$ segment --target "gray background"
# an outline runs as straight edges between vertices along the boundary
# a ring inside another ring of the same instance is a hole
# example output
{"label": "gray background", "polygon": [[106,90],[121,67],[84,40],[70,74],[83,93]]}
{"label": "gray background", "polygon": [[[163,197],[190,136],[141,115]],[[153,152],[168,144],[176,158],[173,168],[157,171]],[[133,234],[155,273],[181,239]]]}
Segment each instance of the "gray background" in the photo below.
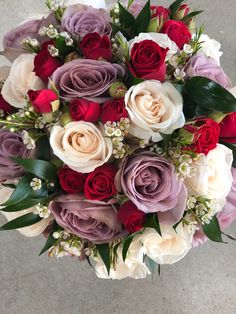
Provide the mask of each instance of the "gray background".
{"label": "gray background", "polygon": [[[236,243],[232,242],[226,245],[209,243],[197,249],[193,249],[184,260],[175,265],[162,267],[161,277],[152,282],[151,278],[139,281],[130,280],[116,281],[106,281],[97,279],[95,274],[86,263],[80,263],[75,259],[68,258],[58,259],[50,259],[45,255],[39,258],[38,254],[45,241],[42,237],[31,239],[24,238],[18,232],[6,232],[0,234],[0,314],[43,314],[50,313],[54,314],[95,313],[123,313],[127,314],[156,313],[170,314],[199,313],[232,314],[236,313]],[[223,66],[236,85],[236,0],[199,0],[191,2],[194,9],[205,8],[205,12],[199,20],[206,25],[207,33],[222,42],[224,53],[222,60]],[[0,38],[9,29],[43,7],[44,0],[0,0],[1,17],[0,22]],[[236,234],[236,222],[229,231]],[[159,1],[160,4],[169,4],[171,1]],[[0,223],[4,223],[4,219],[0,217]]]}

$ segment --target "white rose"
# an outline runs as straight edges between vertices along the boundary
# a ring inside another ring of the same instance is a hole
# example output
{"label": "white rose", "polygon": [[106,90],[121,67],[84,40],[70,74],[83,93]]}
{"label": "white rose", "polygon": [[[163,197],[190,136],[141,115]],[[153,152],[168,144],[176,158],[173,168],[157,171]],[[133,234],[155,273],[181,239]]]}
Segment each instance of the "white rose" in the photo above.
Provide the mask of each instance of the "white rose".
{"label": "white rose", "polygon": [[[23,235],[27,237],[35,237],[43,233],[44,229],[45,230],[52,219],[51,215],[49,218],[43,219],[37,223],[33,225],[26,227],[18,229],[16,230],[18,231]],[[2,214],[6,217],[8,221],[10,221],[27,214],[33,212],[34,208],[29,208],[31,209],[28,209],[16,212],[7,212],[1,211]],[[13,191],[13,189],[8,188],[1,185],[0,186],[0,204],[2,204],[7,201],[10,197]],[[0,209],[2,208],[1,206]]]}
{"label": "white rose", "polygon": [[203,158],[202,162],[198,164],[195,163],[196,174],[192,177],[186,179],[185,184],[189,191],[189,193],[207,198],[214,199],[224,199],[229,193],[232,187],[233,179],[231,172],[231,168],[233,160],[233,155],[231,150],[224,145],[218,144],[216,148],[210,151],[207,156]]}
{"label": "white rose", "polygon": [[138,43],[145,40],[151,40],[158,44],[161,47],[165,49],[168,48],[168,50],[167,57],[168,57],[177,53],[178,49],[178,48],[175,42],[171,41],[167,34],[155,33],[141,33],[133,39],[129,41],[129,48],[131,52],[131,50],[135,43]]}
{"label": "white rose", "polygon": [[160,133],[170,134],[175,130],[182,127],[185,122],[183,111],[183,100],[181,95],[173,85],[167,82],[162,83],[154,80],[148,80],[131,87],[125,95],[125,102],[131,123],[130,134],[141,139],[149,140],[151,137],[154,142],[162,141],[162,137]]}
{"label": "white rose", "polygon": [[33,71],[34,67],[34,55],[30,54],[23,54],[16,59],[13,63],[11,68],[10,73],[3,86],[1,93],[4,99],[10,104],[14,107],[19,108],[24,108],[27,104],[26,100],[27,92],[31,89],[35,90],[39,90],[45,88],[45,86],[41,79],[37,77]]}
{"label": "white rose", "polygon": [[199,51],[204,53],[207,57],[215,59],[220,66],[220,58],[222,55],[224,53],[220,51],[221,47],[221,43],[214,39],[211,39],[208,35],[204,34],[202,34],[199,40],[202,44],[201,43],[202,48]]}
{"label": "white rose", "polygon": [[50,141],[51,146],[55,155],[58,157],[67,165],[72,169],[78,172],[86,173],[91,172],[97,167],[102,165],[108,161],[112,154],[112,143],[109,138],[105,138],[100,130],[94,124],[87,122],[79,121],[81,122],[72,122],[68,123],[65,127],[58,126],[54,126],[51,132]]}
{"label": "white rose", "polygon": [[180,223],[175,230],[173,227],[165,225],[161,225],[162,237],[153,229],[149,228],[145,230],[143,234],[139,236],[139,240],[142,242],[145,254],[154,261],[160,265],[165,264],[173,264],[179,261],[189,252],[192,247],[193,233],[194,235],[195,229],[193,228],[187,228],[189,227]]}
{"label": "white rose", "polygon": [[116,279],[120,280],[128,277],[135,279],[141,279],[145,278],[151,273],[143,261],[143,252],[141,242],[133,240],[129,249],[127,257],[124,263],[122,256],[122,246],[117,251],[118,256],[115,269],[111,268],[109,277],[106,268],[104,264],[100,258],[96,258],[97,262],[95,266],[96,272],[98,277],[104,279]]}

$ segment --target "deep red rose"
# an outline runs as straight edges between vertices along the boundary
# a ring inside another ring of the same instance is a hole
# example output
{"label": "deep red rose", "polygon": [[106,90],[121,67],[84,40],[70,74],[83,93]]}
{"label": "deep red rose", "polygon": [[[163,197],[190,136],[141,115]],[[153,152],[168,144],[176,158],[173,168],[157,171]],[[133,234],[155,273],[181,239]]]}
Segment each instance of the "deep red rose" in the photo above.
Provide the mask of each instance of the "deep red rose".
{"label": "deep red rose", "polygon": [[118,212],[118,219],[125,227],[130,233],[134,233],[142,229],[144,225],[145,219],[145,213],[137,209],[137,207],[130,201],[126,201],[120,208]]}
{"label": "deep red rose", "polygon": [[167,49],[161,48],[158,44],[151,40],[145,40],[138,43],[135,43],[131,50],[130,62],[128,65],[130,71],[133,76],[144,79],[156,79],[154,80],[164,81],[166,72],[166,67],[165,60],[167,52]]}
{"label": "deep red rose", "polygon": [[185,125],[185,130],[194,135],[193,142],[190,146],[190,149],[197,153],[202,153],[206,155],[212,150],[215,149],[219,140],[220,128],[219,124],[213,120],[208,118],[200,118],[193,124]]}
{"label": "deep red rose", "polygon": [[5,101],[5,100],[1,94],[0,92],[0,108],[4,113],[5,114],[9,114],[13,113],[14,109],[9,103]]}
{"label": "deep red rose", "polygon": [[84,187],[86,179],[86,175],[75,171],[66,166],[63,166],[58,172],[58,176],[61,188],[66,192],[70,194],[74,194],[83,192]]}
{"label": "deep red rose", "polygon": [[97,59],[102,58],[110,62],[112,59],[112,52],[111,43],[109,37],[106,35],[102,35],[102,36],[97,33],[88,33],[83,39],[80,44],[80,48],[85,58],[90,59],[99,60]]}
{"label": "deep red rose", "polygon": [[57,68],[63,65],[63,62],[57,57],[52,57],[50,53],[47,49],[44,49],[35,56],[34,61],[34,70],[35,74],[45,82],[47,83],[49,78]]}
{"label": "deep red rose", "polygon": [[53,45],[54,47],[55,43],[53,40],[49,40],[49,41],[44,42],[41,47],[41,51],[46,50],[48,50],[48,46]]}
{"label": "deep red rose", "polygon": [[102,105],[101,120],[104,125],[107,121],[116,122],[120,121],[121,118],[126,118],[128,117],[128,113],[125,107],[124,100],[124,98],[120,98],[120,99],[109,100]]}
{"label": "deep red rose", "polygon": [[165,22],[162,29],[162,33],[167,34],[172,41],[174,41],[179,48],[182,49],[185,44],[189,43],[189,42],[191,39],[191,34],[184,22],[180,21],[172,20],[170,20]]}
{"label": "deep red rose", "polygon": [[236,143],[236,112],[233,112],[225,117],[220,124],[220,137],[224,142],[229,143]]}
{"label": "deep red rose", "polygon": [[91,173],[88,176],[86,180],[84,191],[86,198],[90,200],[102,200],[107,199],[117,194],[117,192],[114,181],[117,171],[115,167],[109,164],[105,164],[97,168]]}
{"label": "deep red rose", "polygon": [[49,113],[53,111],[52,104],[52,102],[58,100],[59,98],[55,91],[48,89],[44,89],[46,90],[42,90],[34,91],[32,90],[28,91],[29,100],[36,111],[40,113]]}
{"label": "deep red rose", "polygon": [[101,105],[97,103],[89,101],[85,99],[76,99],[70,103],[70,112],[71,118],[75,121],[84,121],[94,123],[98,121],[100,117],[101,111]]}
{"label": "deep red rose", "polygon": [[169,18],[170,12],[170,10],[169,9],[162,6],[151,6],[151,14],[152,12],[151,18],[156,18],[154,17],[162,18],[164,22],[165,21]]}

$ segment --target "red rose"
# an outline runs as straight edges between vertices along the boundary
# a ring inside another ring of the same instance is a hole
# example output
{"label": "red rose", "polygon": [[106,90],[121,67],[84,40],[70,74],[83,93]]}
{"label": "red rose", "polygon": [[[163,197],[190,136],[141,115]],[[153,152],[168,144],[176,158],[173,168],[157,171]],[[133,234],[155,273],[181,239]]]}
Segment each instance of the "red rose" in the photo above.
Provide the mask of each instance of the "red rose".
{"label": "red rose", "polygon": [[193,134],[193,141],[189,148],[195,152],[198,153],[202,153],[206,155],[212,150],[215,149],[219,140],[220,128],[219,124],[213,120],[208,118],[202,118],[197,120],[194,124],[185,125],[184,129],[188,131],[189,133]]}
{"label": "red rose", "polygon": [[98,121],[100,117],[101,111],[101,105],[97,103],[89,101],[85,99],[77,99],[73,101],[72,101],[70,105],[70,112],[71,118],[75,121],[84,121],[94,123]]}
{"label": "red rose", "polygon": [[151,6],[151,14],[152,12],[151,18],[157,17],[163,19],[163,21],[165,21],[169,18],[170,12],[170,10],[169,9],[162,6]]}
{"label": "red rose", "polygon": [[189,43],[189,42],[191,39],[191,34],[185,23],[181,21],[170,20],[165,22],[162,29],[162,33],[167,34],[172,41],[174,41],[179,48],[182,49],[185,44]]}
{"label": "red rose", "polygon": [[0,92],[0,111],[1,109],[4,113],[5,114],[9,114],[13,113],[14,109],[9,103],[5,101],[5,100],[1,94]]}
{"label": "red rose", "polygon": [[101,58],[105,59],[110,62],[112,59],[112,50],[110,40],[108,36],[106,35],[101,36],[97,33],[88,33],[83,39],[80,44],[80,48],[85,58],[97,60]]}
{"label": "red rose", "polygon": [[29,100],[36,111],[36,112],[43,113],[49,113],[53,111],[52,104],[53,102],[59,99],[58,95],[53,91],[49,89],[44,89],[46,90],[42,90],[34,91],[32,90],[28,91]]}
{"label": "red rose", "polygon": [[135,43],[131,50],[130,62],[128,65],[130,71],[134,77],[145,79],[153,79],[161,81],[165,80],[166,68],[165,60],[167,52],[167,49],[161,48],[158,44],[151,40],[145,40],[138,43]]}
{"label": "red rose", "polygon": [[177,11],[174,16],[174,19],[181,20],[187,15],[188,15],[190,10],[187,4],[182,4]]}
{"label": "red rose", "polygon": [[110,101],[105,102],[102,106],[101,120],[104,125],[107,121],[116,122],[120,121],[121,118],[125,118],[128,117],[128,113],[126,109],[125,110],[124,98],[119,98],[121,99],[108,100]]}
{"label": "red rose", "polygon": [[80,193],[83,192],[84,187],[86,178],[87,177],[83,174],[75,171],[66,166],[65,166],[58,171],[58,176],[61,188],[66,192],[70,194]]}
{"label": "red rose", "polygon": [[113,196],[117,194],[117,193],[114,181],[117,171],[113,166],[109,164],[105,164],[97,168],[91,173],[88,176],[86,180],[84,191],[86,198],[90,200],[103,200]]}
{"label": "red rose", "polygon": [[57,68],[63,65],[63,62],[57,57],[52,57],[50,53],[47,48],[49,44],[49,42],[46,43],[48,44],[44,44],[43,49],[43,50],[36,55],[34,59],[34,70],[35,74],[45,82],[47,82],[49,77],[50,77]]}
{"label": "red rose", "polygon": [[229,143],[236,143],[236,112],[233,112],[225,117],[220,124],[220,137],[224,142]]}
{"label": "red rose", "polygon": [[131,201],[127,201],[121,206],[118,212],[118,219],[125,227],[130,233],[134,233],[142,229],[144,225],[145,219],[145,213],[137,209],[137,208]]}

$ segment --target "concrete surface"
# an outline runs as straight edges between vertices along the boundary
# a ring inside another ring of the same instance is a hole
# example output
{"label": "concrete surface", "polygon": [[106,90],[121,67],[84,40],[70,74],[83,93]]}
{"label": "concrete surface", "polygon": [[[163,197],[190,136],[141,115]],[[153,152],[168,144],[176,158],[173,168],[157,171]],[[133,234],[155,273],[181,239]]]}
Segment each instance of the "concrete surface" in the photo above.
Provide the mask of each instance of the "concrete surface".
{"label": "concrete surface", "polygon": [[[13,314],[17,313],[28,314],[88,314],[108,314],[113,313],[134,314],[152,313],[165,314],[206,314],[210,313],[219,314],[236,314],[236,242],[231,242],[226,245],[210,243],[197,249],[192,250],[188,256],[176,265],[163,267],[161,277],[152,282],[151,278],[142,281],[126,280],[120,282],[116,281],[104,281],[97,279],[95,274],[86,263],[80,263],[75,259],[66,258],[58,260],[49,258],[45,255],[39,258],[38,253],[45,242],[43,238],[31,239],[24,238],[16,232],[0,233],[0,314]],[[200,0],[191,2],[194,8],[205,8],[205,12],[200,21],[205,24],[208,34],[222,42],[224,53],[222,64],[236,85],[236,0]],[[0,38],[9,29],[25,18],[43,7],[44,0],[0,0]],[[236,234],[236,222],[229,231]],[[171,1],[161,1],[163,5]],[[0,223],[5,222],[1,216]]]}

